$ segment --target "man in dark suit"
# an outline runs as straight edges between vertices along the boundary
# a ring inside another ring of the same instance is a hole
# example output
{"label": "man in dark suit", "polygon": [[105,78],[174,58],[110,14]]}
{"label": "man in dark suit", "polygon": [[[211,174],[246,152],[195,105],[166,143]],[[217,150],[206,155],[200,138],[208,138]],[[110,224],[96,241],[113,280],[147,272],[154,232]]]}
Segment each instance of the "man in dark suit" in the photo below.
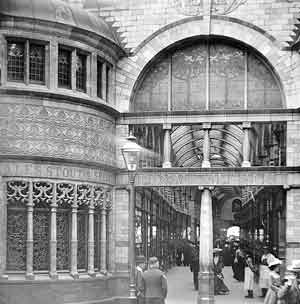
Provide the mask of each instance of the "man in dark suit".
{"label": "man in dark suit", "polygon": [[167,295],[167,281],[166,277],[163,272],[159,268],[159,262],[156,256],[149,259],[149,269],[145,271],[142,275],[142,280],[141,291],[144,296],[144,304],[165,304],[165,299]]}

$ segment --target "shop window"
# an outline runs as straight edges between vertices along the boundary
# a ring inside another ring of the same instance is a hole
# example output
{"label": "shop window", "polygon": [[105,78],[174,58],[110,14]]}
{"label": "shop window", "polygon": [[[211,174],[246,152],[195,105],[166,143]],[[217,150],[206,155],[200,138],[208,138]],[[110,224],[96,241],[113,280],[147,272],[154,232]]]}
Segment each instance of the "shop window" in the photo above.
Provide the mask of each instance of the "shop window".
{"label": "shop window", "polygon": [[9,39],[7,45],[7,80],[12,81],[30,83],[45,84],[45,45],[31,42],[32,41],[26,40],[22,41]]}

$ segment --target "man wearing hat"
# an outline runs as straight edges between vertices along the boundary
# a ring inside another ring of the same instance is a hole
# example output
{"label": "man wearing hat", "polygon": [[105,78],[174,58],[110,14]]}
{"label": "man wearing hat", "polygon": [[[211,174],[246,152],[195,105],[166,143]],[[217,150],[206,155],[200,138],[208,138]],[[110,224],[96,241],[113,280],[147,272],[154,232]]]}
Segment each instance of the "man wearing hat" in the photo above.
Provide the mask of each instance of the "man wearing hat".
{"label": "man wearing hat", "polygon": [[300,260],[293,260],[291,265],[287,267],[287,271],[292,275],[288,275],[286,280],[285,281],[283,286],[279,289],[278,294],[278,303],[283,304],[299,304],[300,302]]}
{"label": "man wearing hat", "polygon": [[137,295],[137,303],[139,304],[143,304],[144,302],[144,298],[143,294],[141,290],[142,282],[142,273],[144,272],[146,265],[146,261],[145,256],[141,255],[140,255],[136,257],[136,271],[135,273],[136,277]]}
{"label": "man wearing hat", "polygon": [[167,281],[166,277],[163,272],[159,268],[159,262],[156,256],[149,259],[149,269],[145,271],[142,275],[142,280],[141,291],[144,296],[144,304],[165,304],[165,299],[167,295]]}

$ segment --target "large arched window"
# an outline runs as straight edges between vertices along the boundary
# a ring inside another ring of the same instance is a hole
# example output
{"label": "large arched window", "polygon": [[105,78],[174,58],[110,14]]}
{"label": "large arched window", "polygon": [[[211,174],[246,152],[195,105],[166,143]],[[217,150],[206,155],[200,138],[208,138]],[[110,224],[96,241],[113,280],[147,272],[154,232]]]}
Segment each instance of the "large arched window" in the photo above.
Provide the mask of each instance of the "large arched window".
{"label": "large arched window", "polygon": [[283,104],[279,82],[269,66],[261,57],[254,52],[231,42],[216,40],[205,40],[174,49],[161,56],[147,68],[137,84],[131,110],[138,112],[143,111],[170,111],[193,110],[219,110],[282,108]]}

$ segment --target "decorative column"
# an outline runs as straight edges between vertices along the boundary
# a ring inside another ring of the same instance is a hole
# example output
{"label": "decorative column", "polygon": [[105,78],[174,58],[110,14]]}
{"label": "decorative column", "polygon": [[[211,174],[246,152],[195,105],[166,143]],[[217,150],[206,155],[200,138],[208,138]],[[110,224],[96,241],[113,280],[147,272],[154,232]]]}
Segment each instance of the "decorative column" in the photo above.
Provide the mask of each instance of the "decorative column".
{"label": "decorative column", "polygon": [[[100,271],[102,274],[106,274],[107,273],[106,262],[106,247],[107,243],[106,238],[106,211],[105,198],[101,207],[101,242],[100,240],[101,247],[100,252],[101,250],[100,259]],[[106,193],[104,193],[104,198],[106,197]]]}
{"label": "decorative column", "polygon": [[8,193],[6,185],[6,183],[0,175],[0,224],[1,222],[0,229],[0,244],[1,242],[0,251],[0,280],[3,279],[7,279],[7,275],[5,275],[6,266],[7,262],[6,260],[7,242],[7,198],[6,194]]}
{"label": "decorative column", "polygon": [[29,181],[29,198],[27,204],[27,229],[26,250],[26,278],[29,279],[34,279],[33,270],[33,206],[34,208],[33,199],[33,183]]}
{"label": "decorative column", "polygon": [[209,123],[205,123],[201,125],[204,131],[203,148],[203,153],[202,168],[209,168],[211,167],[210,160],[210,144],[209,131],[211,128],[211,124]]}
{"label": "decorative column", "polygon": [[214,303],[214,284],[213,261],[213,227],[212,204],[212,196],[211,192],[212,188],[203,187],[199,187],[199,190],[202,190],[200,212],[200,228],[199,251],[199,288],[197,300],[197,304],[208,303]]}
{"label": "decorative column", "polygon": [[251,127],[251,123],[249,122],[244,122],[242,126],[243,128],[244,133],[243,142],[243,158],[242,167],[249,167],[251,166],[250,159],[250,147],[249,136],[249,132]]}
{"label": "decorative column", "polygon": [[106,233],[107,236],[106,241],[106,246],[107,266],[106,270],[108,273],[112,272],[112,252],[111,248],[113,239],[113,233],[111,228],[111,224],[112,218],[111,220],[112,214],[111,215],[112,207],[112,194],[111,189],[110,189],[106,191],[105,201],[106,215]]}
{"label": "decorative column", "polygon": [[56,218],[57,212],[57,206],[58,208],[56,197],[56,184],[54,184],[53,187],[53,199],[50,206],[50,226],[51,224],[50,231],[50,272],[49,274],[52,279],[56,279],[58,277],[57,272],[57,257],[56,259],[57,251],[57,222]]}
{"label": "decorative column", "polygon": [[72,221],[71,240],[71,275],[74,279],[78,279],[79,277],[77,267],[77,252],[78,248],[77,231],[77,213],[78,209],[77,198],[77,185],[75,188],[75,198],[72,204]]}
{"label": "decorative column", "polygon": [[164,140],[163,159],[163,168],[168,168],[172,167],[171,160],[171,134],[170,134],[172,126],[170,125],[172,124],[165,124],[163,125],[164,135]]}
{"label": "decorative column", "polygon": [[94,262],[94,250],[95,246],[94,233],[94,203],[93,199],[89,202],[88,209],[88,223],[89,227],[88,232],[88,274],[93,277],[95,277]]}

